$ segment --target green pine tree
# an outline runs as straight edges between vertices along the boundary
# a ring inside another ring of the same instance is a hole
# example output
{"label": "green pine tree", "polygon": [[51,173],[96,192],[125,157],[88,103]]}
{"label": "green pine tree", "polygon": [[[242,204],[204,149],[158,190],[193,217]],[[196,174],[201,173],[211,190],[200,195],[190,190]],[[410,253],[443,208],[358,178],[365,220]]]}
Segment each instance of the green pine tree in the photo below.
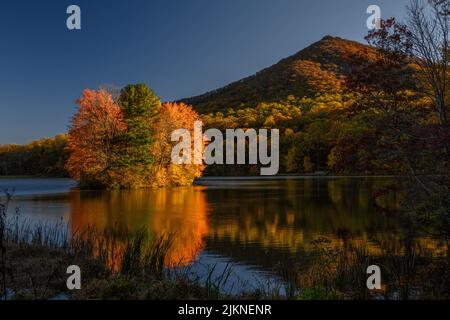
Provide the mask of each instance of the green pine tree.
{"label": "green pine tree", "polygon": [[151,89],[144,84],[131,84],[122,89],[119,99],[119,103],[123,111],[124,117],[128,128],[121,140],[123,146],[122,155],[120,161],[120,165],[124,167],[133,169],[137,173],[144,173],[149,167],[153,161],[149,151],[153,140],[152,137],[151,123],[161,105],[161,101]]}

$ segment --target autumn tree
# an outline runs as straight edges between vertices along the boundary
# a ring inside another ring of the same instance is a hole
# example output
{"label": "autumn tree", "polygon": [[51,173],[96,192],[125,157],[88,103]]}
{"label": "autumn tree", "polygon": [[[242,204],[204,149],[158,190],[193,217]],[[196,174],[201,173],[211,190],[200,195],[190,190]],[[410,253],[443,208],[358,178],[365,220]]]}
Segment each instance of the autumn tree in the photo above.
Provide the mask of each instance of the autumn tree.
{"label": "autumn tree", "polygon": [[104,91],[84,90],[81,98],[76,101],[79,106],[78,112],[72,118],[68,135],[68,147],[70,154],[66,167],[70,175],[74,178],[80,181],[82,186],[89,186],[112,187],[119,180],[118,175],[120,175],[118,167],[118,162],[121,156],[117,141],[125,131],[126,126],[121,109],[117,103],[115,103],[110,95]]}
{"label": "autumn tree", "polygon": [[375,62],[362,64],[355,62],[355,69],[348,82],[350,88],[359,93],[355,113],[369,120],[377,139],[366,139],[369,144],[359,146],[369,151],[383,165],[397,165],[401,171],[408,179],[404,179],[403,184],[406,195],[403,208],[405,213],[420,226],[431,225],[433,230],[446,239],[450,240],[450,197],[449,142],[450,134],[447,123],[448,95],[448,32],[449,28],[448,1],[431,0],[425,1],[413,0],[408,8],[409,18],[405,24],[399,23],[394,18],[382,22],[379,30],[371,31],[365,39],[379,50],[379,57]]}
{"label": "autumn tree", "polygon": [[193,183],[194,179],[200,176],[204,168],[204,164],[173,164],[171,158],[172,148],[175,143],[171,141],[171,133],[177,129],[187,129],[193,133],[194,122],[199,120],[199,116],[191,107],[184,104],[167,103],[162,106],[155,94],[145,85],[130,85],[123,89],[117,103],[110,94],[104,90],[85,90],[81,98],[77,102],[80,108],[71,121],[68,147],[70,155],[67,165],[68,173],[80,182],[82,187],[123,188],[138,188],[189,185]]}
{"label": "autumn tree", "polygon": [[417,57],[417,63],[420,67],[420,73],[418,77],[422,84],[422,88],[433,101],[434,108],[438,116],[440,126],[445,130],[448,125],[448,107],[450,91],[450,87],[448,83],[450,75],[449,71],[450,55],[449,39],[450,31],[450,18],[449,14],[450,6],[450,2],[442,0],[428,0],[427,5],[421,0],[413,0],[408,8],[408,18],[407,25],[409,37],[413,54]]}
{"label": "autumn tree", "polygon": [[[177,141],[172,141],[171,134],[177,129],[185,129],[189,130],[191,137],[194,138],[194,125],[195,121],[200,121],[199,115],[190,106],[183,103],[173,103],[167,102],[160,109],[156,121],[152,123],[153,136],[154,142],[152,146],[150,154],[154,160],[152,186],[181,186],[193,184],[194,179],[200,177],[205,166],[202,164],[176,164],[172,162],[171,156],[172,150]],[[194,159],[194,153],[195,147],[192,140],[191,153],[191,158]],[[203,137],[200,137],[202,141],[201,145],[203,149]]]}
{"label": "autumn tree", "polygon": [[450,2],[443,0],[412,0],[408,10],[408,19],[407,24],[412,44],[412,50],[419,66],[417,77],[421,84],[421,88],[430,100],[434,113],[434,118],[421,129],[427,142],[420,145],[422,153],[427,152],[429,161],[425,164],[426,172],[429,176],[425,177],[414,175],[420,189],[414,196],[420,199],[419,203],[415,203],[413,208],[419,215],[421,222],[432,225],[433,229],[446,239],[450,253],[450,132],[448,115],[450,99],[450,49],[449,45],[450,21]]}

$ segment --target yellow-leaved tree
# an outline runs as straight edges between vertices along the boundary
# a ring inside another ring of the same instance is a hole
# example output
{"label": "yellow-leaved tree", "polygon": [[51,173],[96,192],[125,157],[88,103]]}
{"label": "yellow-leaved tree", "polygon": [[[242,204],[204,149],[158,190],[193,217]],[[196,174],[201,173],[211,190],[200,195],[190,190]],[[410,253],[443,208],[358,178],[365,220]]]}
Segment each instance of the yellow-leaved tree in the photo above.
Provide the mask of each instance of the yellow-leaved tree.
{"label": "yellow-leaved tree", "polygon": [[[205,164],[176,164],[171,161],[171,157],[172,149],[178,142],[171,141],[172,132],[177,129],[185,129],[189,130],[191,137],[194,137],[194,125],[195,121],[200,121],[200,117],[190,106],[183,103],[168,103],[163,104],[158,113],[157,118],[153,123],[154,141],[152,146],[151,153],[154,158],[153,169],[153,186],[157,187],[168,186],[180,186],[191,185],[196,177],[200,177],[205,167]],[[193,139],[190,140],[192,144],[191,149],[192,154],[190,158],[194,159],[194,148]],[[204,143],[202,138],[202,150]]]}

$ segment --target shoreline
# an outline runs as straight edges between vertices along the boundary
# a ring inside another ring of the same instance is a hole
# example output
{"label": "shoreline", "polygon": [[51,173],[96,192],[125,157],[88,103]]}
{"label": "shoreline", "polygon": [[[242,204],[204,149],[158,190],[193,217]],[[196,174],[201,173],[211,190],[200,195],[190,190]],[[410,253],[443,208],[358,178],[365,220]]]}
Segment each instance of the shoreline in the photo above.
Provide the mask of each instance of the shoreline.
{"label": "shoreline", "polygon": [[[281,175],[267,176],[205,176],[197,179],[194,181],[223,180],[271,180],[294,179],[317,178],[380,178],[389,178],[402,177],[399,175],[385,175],[381,174],[371,175],[341,175],[329,174],[331,175],[323,174],[279,174]],[[39,175],[35,176],[31,175],[17,176],[1,176],[0,174],[0,179],[43,179],[74,180],[70,177],[58,176],[51,176]]]}

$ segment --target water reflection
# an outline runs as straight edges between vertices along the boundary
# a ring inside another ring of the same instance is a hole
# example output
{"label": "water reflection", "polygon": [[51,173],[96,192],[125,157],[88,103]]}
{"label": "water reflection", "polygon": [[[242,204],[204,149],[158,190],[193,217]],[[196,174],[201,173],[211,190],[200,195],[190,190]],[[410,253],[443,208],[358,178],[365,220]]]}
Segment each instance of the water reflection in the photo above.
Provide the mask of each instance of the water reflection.
{"label": "water reflection", "polygon": [[71,211],[71,225],[73,232],[84,229],[88,226],[94,226],[100,230],[117,228],[132,231],[144,228],[148,230],[150,235],[174,235],[174,240],[166,261],[166,265],[186,265],[194,260],[205,245],[204,239],[208,233],[208,224],[207,220],[208,206],[205,193],[199,188],[178,188],[174,189],[119,191],[88,193],[71,193],[69,198]]}
{"label": "water reflection", "polygon": [[[132,230],[146,227],[151,234],[175,234],[174,244],[165,263],[170,266],[176,264],[187,265],[205,255],[226,258],[238,263],[268,271],[273,270],[278,263],[303,263],[305,254],[311,248],[310,241],[322,236],[329,238],[334,246],[343,246],[349,243],[366,244],[371,254],[379,254],[383,247],[390,247],[402,251],[404,232],[397,219],[376,209],[376,205],[385,208],[396,208],[402,196],[395,193],[374,200],[373,191],[391,183],[392,179],[380,178],[306,178],[301,179],[267,180],[257,179],[253,180],[203,179],[199,186],[169,189],[100,192],[71,191],[63,195],[51,195],[22,198],[19,202],[24,214],[32,217],[37,213],[42,220],[44,209],[48,209],[46,217],[50,220],[64,216],[71,220],[72,231],[94,225],[98,228],[121,228]],[[434,255],[446,250],[438,242],[427,238],[419,238],[422,247],[426,248],[428,254]]]}
{"label": "water reflection", "polygon": [[[280,262],[295,262],[302,261],[306,253],[310,248],[310,241],[325,236],[331,239],[334,246],[342,246],[344,241],[367,243],[372,252],[380,251],[375,239],[394,235],[399,237],[401,231],[396,219],[380,214],[375,207],[375,201],[372,195],[373,190],[389,183],[387,179],[300,179],[296,180],[247,182],[222,188],[220,184],[208,183],[210,187],[206,191],[210,205],[215,213],[211,215],[210,230],[207,242],[208,246],[238,261],[244,261],[249,264],[259,265],[270,270]],[[398,205],[399,195],[392,194],[377,201],[388,209]]]}

